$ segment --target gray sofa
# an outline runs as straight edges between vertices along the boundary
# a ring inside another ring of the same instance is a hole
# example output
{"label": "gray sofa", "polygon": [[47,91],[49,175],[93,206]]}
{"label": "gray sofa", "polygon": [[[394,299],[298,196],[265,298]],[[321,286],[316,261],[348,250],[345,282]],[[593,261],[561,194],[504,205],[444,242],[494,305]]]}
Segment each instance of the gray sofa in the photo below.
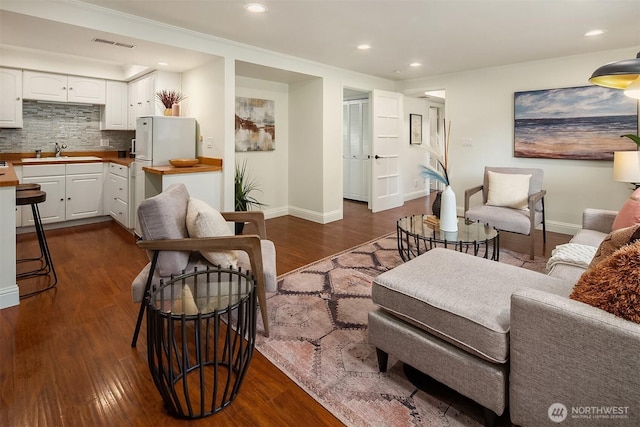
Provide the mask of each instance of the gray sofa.
{"label": "gray sofa", "polygon": [[[547,275],[445,249],[434,249],[377,277],[373,282],[372,297],[377,308],[369,313],[369,341],[377,348],[379,367],[384,372],[390,354],[477,402],[485,408],[486,423],[490,424],[507,410],[513,424],[524,426],[556,425],[563,418],[562,425],[584,425],[586,416],[597,426],[600,417],[612,426],[640,424],[640,325],[617,317],[602,310],[567,298],[585,268],[557,263]],[[597,246],[609,232],[616,212],[588,209],[583,213],[583,229],[572,239],[572,243]]]}

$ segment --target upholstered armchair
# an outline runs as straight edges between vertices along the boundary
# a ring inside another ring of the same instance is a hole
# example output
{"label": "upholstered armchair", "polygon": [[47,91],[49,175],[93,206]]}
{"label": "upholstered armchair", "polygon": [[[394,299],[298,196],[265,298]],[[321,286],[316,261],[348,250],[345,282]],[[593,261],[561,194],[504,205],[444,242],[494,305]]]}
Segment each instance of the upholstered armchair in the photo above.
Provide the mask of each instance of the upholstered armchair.
{"label": "upholstered armchair", "polygon": [[[272,292],[276,290],[276,259],[274,243],[266,239],[266,226],[263,211],[241,212],[218,212],[204,202],[190,197],[184,184],[173,184],[161,193],[141,202],[137,213],[141,227],[142,240],[137,243],[140,248],[148,251],[150,261],[132,282],[132,300],[141,304],[131,347],[135,347],[142,320],[148,301],[148,292],[152,285],[186,271],[193,271],[194,266],[200,269],[219,265],[224,268],[231,266],[251,271],[255,277],[257,296],[264,326],[264,334],[268,337],[269,331],[266,301],[266,291]],[[258,234],[235,236],[226,222],[246,222],[252,224]]]}
{"label": "upholstered armchair", "polygon": [[[501,230],[529,236],[530,246],[530,259],[534,259],[534,244],[535,228],[541,224],[543,232],[543,240],[546,244],[546,232],[544,202],[546,191],[542,189],[543,177],[543,169],[529,168],[485,167],[483,184],[469,189],[465,191],[465,198],[464,215],[467,220],[480,222]],[[471,208],[470,203],[471,197],[482,190],[482,204]]]}

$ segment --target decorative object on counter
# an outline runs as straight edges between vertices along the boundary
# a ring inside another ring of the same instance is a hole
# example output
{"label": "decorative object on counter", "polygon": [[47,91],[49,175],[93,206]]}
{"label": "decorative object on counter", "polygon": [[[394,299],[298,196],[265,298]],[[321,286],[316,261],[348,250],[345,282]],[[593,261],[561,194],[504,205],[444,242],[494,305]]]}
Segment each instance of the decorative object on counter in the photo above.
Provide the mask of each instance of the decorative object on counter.
{"label": "decorative object on counter", "polygon": [[440,196],[440,211],[438,216],[440,220],[440,227],[441,231],[454,232],[458,231],[456,197],[451,187],[449,177],[449,157],[448,153],[451,123],[447,125],[445,120],[444,125],[444,145],[442,154],[436,151],[431,147],[425,144],[424,147],[431,155],[439,167],[434,167],[428,164],[424,165],[419,165],[422,177],[433,179],[443,183],[446,187]]}
{"label": "decorative object on counter", "polygon": [[172,106],[172,116],[178,117],[179,115],[180,117],[180,106],[178,103],[174,103]]}
{"label": "decorative object on counter", "polygon": [[180,168],[183,167],[191,167],[197,164],[198,164],[199,160],[197,159],[170,159],[169,162],[172,166]]}
{"label": "decorative object on counter", "polygon": [[36,156],[36,158],[41,158],[41,154],[42,150],[35,150]]}
{"label": "decorative object on counter", "polygon": [[[249,176],[246,170],[246,158],[241,166],[236,163],[234,183],[235,181],[235,211],[246,211],[251,210],[251,207],[262,207],[266,205],[258,201],[250,194],[254,191],[259,191],[256,179]],[[245,223],[237,223],[235,225],[236,234],[241,234]]]}
{"label": "decorative object on counter", "polygon": [[[157,91],[156,96],[165,108],[164,116],[173,116],[173,105],[178,103],[187,98],[181,92],[173,90],[162,90],[158,92]],[[179,113],[179,107],[177,111]]]}

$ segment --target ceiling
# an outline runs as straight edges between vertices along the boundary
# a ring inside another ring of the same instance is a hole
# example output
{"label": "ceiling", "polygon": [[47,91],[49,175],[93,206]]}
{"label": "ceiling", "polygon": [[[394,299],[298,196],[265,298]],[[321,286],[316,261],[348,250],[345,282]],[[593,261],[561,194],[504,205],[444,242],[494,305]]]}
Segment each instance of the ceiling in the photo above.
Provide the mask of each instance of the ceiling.
{"label": "ceiling", "polygon": [[[242,6],[250,1],[234,0],[82,0],[81,2],[266,49],[350,70],[394,80],[406,80],[462,71],[599,51],[640,46],[640,0],[333,0],[264,0],[268,12],[258,15],[248,14]],[[168,71],[184,71],[211,59],[209,55],[175,48],[0,10],[0,45],[16,49],[30,49],[83,57],[128,66],[134,64],[157,68],[157,62],[171,59]],[[133,50],[88,42],[95,37],[137,45]],[[584,32],[602,28],[606,33],[596,37],[585,37]],[[361,52],[356,47],[364,42],[372,48]],[[422,63],[420,67],[409,67],[412,62]]]}

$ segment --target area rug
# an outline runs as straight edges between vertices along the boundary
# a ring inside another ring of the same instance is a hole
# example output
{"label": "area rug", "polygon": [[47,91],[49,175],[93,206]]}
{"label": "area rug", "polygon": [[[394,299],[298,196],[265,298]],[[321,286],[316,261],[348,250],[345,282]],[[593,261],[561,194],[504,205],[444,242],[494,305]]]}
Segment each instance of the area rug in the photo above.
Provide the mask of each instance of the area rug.
{"label": "area rug", "polygon": [[[405,377],[402,363],[390,355],[387,373],[378,372],[375,348],[367,343],[367,313],[375,307],[370,298],[373,277],[402,263],[398,253],[396,237],[394,233],[321,260],[279,277],[277,293],[268,295],[267,303],[269,315],[270,337],[266,338],[258,332],[256,348],[266,357],[347,426],[482,426],[483,414],[480,406],[450,389],[434,381],[428,388],[428,393],[413,386]],[[546,259],[540,257],[530,262],[528,255],[501,249],[499,261],[537,271],[544,271]],[[258,315],[258,331],[262,330],[261,319]]]}

